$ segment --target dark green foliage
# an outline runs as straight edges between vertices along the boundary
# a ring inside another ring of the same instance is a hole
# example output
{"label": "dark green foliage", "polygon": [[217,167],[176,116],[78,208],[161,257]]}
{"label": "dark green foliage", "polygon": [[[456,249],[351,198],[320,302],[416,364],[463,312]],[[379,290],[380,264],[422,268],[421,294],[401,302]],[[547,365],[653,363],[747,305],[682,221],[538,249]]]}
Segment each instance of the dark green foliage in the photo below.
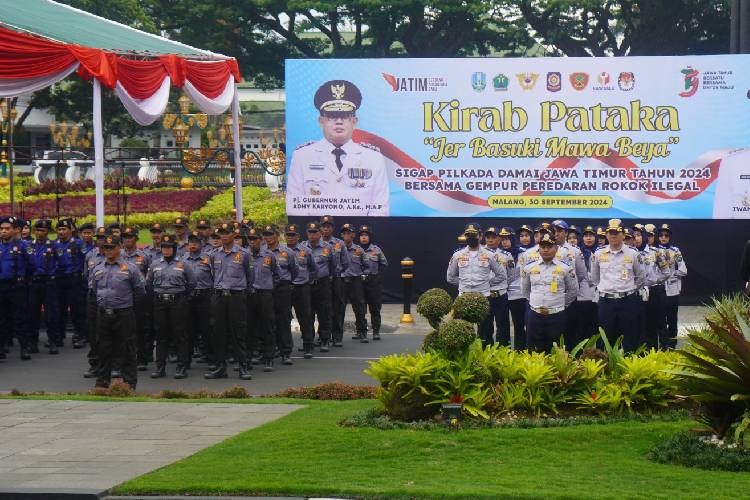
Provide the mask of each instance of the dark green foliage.
{"label": "dark green foliage", "polygon": [[462,319],[477,324],[481,323],[489,314],[490,308],[488,299],[478,292],[468,292],[457,297],[453,304],[453,315],[455,319]]}
{"label": "dark green foliage", "polygon": [[422,350],[425,352],[431,351],[437,349],[438,337],[438,330],[434,330],[429,333],[424,337],[422,346]]}
{"label": "dark green foliage", "polygon": [[419,298],[417,304],[417,312],[428,320],[429,324],[435,329],[438,328],[443,317],[451,311],[452,300],[447,291],[439,288],[434,288],[426,291]]}
{"label": "dark green foliage", "polygon": [[455,357],[466,351],[469,347],[477,338],[475,331],[475,326],[471,323],[462,319],[453,319],[442,323],[438,331],[435,347],[448,357]]}
{"label": "dark green foliage", "polygon": [[674,435],[656,445],[648,454],[649,459],[659,463],[685,466],[711,470],[718,470],[738,472],[750,472],[750,450],[738,448],[721,447],[704,441],[694,433],[687,432]]}

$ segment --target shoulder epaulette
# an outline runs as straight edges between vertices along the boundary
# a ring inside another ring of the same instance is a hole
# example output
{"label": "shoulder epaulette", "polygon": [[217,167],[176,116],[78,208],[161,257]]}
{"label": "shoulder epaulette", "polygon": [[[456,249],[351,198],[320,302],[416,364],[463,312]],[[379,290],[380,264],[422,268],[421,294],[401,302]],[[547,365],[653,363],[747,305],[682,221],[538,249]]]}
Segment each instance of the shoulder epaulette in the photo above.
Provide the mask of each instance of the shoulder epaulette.
{"label": "shoulder epaulette", "polygon": [[298,145],[295,149],[295,151],[304,147],[306,147],[316,142],[312,140],[310,140]]}
{"label": "shoulder epaulette", "polygon": [[376,146],[372,144],[361,142],[363,143],[358,143],[359,145],[377,152],[380,152],[380,149]]}

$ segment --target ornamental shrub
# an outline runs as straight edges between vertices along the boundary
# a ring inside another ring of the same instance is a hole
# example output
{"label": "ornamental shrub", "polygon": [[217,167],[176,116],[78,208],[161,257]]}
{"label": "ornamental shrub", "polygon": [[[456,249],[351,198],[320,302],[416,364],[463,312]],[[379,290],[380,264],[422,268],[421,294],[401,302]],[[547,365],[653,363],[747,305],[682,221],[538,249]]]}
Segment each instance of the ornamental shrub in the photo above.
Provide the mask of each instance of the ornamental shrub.
{"label": "ornamental shrub", "polygon": [[451,308],[452,300],[448,292],[440,288],[432,288],[423,293],[419,298],[417,304],[417,312],[428,320],[429,324],[434,328],[437,329],[443,317],[450,312]]}
{"label": "ornamental shrub", "polygon": [[455,357],[465,352],[469,347],[477,338],[474,325],[471,323],[462,319],[451,319],[441,324],[438,333],[436,341],[436,348],[449,358]]}
{"label": "ornamental shrub", "polygon": [[465,320],[471,323],[479,324],[486,318],[490,311],[490,307],[488,299],[478,292],[468,292],[457,297],[453,304],[453,317],[459,319]]}
{"label": "ornamental shrub", "polygon": [[427,352],[432,351],[438,349],[437,345],[438,339],[437,341],[438,332],[437,330],[433,330],[424,337],[422,345],[422,351]]}

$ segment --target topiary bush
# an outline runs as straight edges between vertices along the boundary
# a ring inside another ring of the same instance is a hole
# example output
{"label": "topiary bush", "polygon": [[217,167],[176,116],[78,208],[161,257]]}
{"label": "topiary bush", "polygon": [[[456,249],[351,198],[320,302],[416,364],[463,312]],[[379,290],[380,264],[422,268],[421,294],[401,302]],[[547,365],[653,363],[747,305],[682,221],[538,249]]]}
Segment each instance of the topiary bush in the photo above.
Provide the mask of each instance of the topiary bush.
{"label": "topiary bush", "polygon": [[443,317],[451,311],[452,300],[447,291],[439,288],[434,288],[426,291],[419,298],[417,304],[417,312],[428,320],[429,324],[437,330]]}
{"label": "topiary bush", "polygon": [[466,320],[460,319],[452,319],[442,323],[438,331],[435,347],[449,358],[457,356],[465,352],[477,338],[474,325]]}
{"label": "topiary bush", "polygon": [[478,324],[482,322],[490,312],[490,307],[488,299],[478,292],[469,292],[458,296],[453,304],[453,318],[465,320],[471,323]]}
{"label": "topiary bush", "polygon": [[427,352],[432,351],[438,349],[437,341],[438,331],[434,330],[427,334],[423,340],[422,347],[422,351]]}

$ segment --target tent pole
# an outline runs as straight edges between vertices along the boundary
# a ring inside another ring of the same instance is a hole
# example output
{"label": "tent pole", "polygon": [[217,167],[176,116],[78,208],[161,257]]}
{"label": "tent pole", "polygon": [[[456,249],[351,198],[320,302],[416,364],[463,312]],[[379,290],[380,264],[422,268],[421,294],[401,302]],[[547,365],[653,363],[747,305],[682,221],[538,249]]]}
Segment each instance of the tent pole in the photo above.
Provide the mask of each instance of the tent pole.
{"label": "tent pole", "polygon": [[96,206],[96,223],[97,227],[104,226],[104,157],[101,102],[101,84],[95,77],[93,80],[94,89],[93,96],[93,120],[94,144],[95,156],[94,171]]}
{"label": "tent pole", "polygon": [[235,81],[234,88],[234,95],[232,105],[232,130],[234,154],[235,178],[235,199],[236,219],[239,223],[243,218],[242,193],[241,164],[240,149],[239,110],[239,100],[238,95],[237,84]]}

